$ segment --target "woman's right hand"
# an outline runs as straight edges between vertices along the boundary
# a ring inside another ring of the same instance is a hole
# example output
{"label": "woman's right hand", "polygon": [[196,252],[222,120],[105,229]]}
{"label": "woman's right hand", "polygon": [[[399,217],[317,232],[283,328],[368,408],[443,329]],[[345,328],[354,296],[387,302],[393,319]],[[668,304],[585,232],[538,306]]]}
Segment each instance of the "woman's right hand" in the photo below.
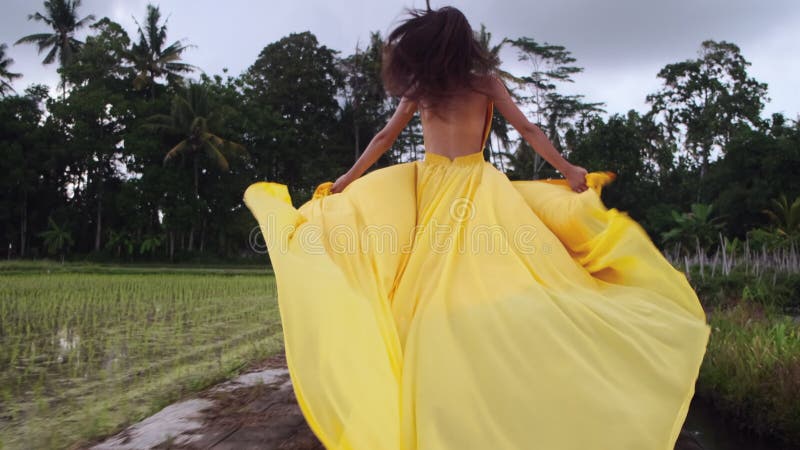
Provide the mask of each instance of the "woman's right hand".
{"label": "woman's right hand", "polygon": [[570,165],[566,170],[562,172],[569,184],[572,189],[576,192],[583,192],[588,189],[586,182],[586,176],[588,172],[585,168],[575,165]]}
{"label": "woman's right hand", "polygon": [[339,177],[332,185],[330,189],[330,193],[340,193],[342,190],[358,177],[354,177],[350,171],[349,171]]}

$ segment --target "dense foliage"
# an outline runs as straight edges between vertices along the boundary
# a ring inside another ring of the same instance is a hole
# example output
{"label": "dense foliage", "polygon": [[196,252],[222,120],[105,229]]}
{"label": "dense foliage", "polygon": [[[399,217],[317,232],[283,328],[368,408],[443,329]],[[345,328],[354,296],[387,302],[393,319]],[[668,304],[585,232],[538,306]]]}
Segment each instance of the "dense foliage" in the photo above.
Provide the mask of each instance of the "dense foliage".
{"label": "dense foliage", "polygon": [[[148,4],[134,36],[112,20],[79,13],[80,1],[54,0],[45,2],[43,12],[32,14],[31,31],[36,32],[35,21],[49,25],[51,33],[36,33],[20,38],[18,45],[35,44],[47,54],[43,63],[59,62],[60,92],[52,97],[47,87],[34,85],[19,93],[10,88],[21,81],[0,44],[0,184],[0,241],[10,257],[79,256],[97,259],[141,260],[232,259],[254,256],[247,239],[255,223],[242,205],[241,196],[249,182],[266,179],[288,184],[296,206],[308,199],[316,186],[345,172],[389,117],[398,99],[387,98],[379,78],[381,35],[372,32],[367,45],[346,56],[324,45],[309,31],[294,33],[264,46],[257,59],[242,74],[200,75],[184,58],[189,42],[171,41],[159,8]],[[605,115],[601,104],[559,92],[581,69],[566,48],[525,38],[493,40],[483,25],[476,35],[496,58],[502,48],[511,49],[532,68],[529,73],[512,74],[501,68],[501,75],[517,100],[568,159],[591,170],[612,170],[619,178],[604,193],[605,204],[628,212],[644,226],[658,246],[677,245],[694,250],[698,233],[710,244],[718,234],[743,239],[755,231],[761,242],[784,243],[798,236],[791,208],[800,193],[800,125],[784,116],[761,117],[768,87],[747,74],[749,64],[733,42],[704,41],[698,58],[669,64],[657,74],[664,86],[647,97],[651,110]],[[485,157],[515,180],[560,176],[496,113]],[[374,168],[419,158],[423,149],[420,124],[417,116]],[[774,211],[780,195],[787,199],[786,211]],[[75,37],[76,29],[90,30],[84,43]]]}

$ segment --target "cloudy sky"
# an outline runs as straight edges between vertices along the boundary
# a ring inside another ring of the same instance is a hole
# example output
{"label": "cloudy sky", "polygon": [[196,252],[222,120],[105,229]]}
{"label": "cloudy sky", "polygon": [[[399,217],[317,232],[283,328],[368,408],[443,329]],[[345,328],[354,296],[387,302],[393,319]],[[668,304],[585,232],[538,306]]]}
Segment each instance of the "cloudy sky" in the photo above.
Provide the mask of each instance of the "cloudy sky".
{"label": "cloudy sky", "polygon": [[[800,40],[800,2],[793,0],[614,0],[603,2],[584,0],[468,0],[448,2],[431,1],[432,8],[452,4],[463,11],[476,30],[484,23],[495,39],[527,36],[537,41],[566,46],[584,70],[563,92],[584,95],[586,101],[605,102],[608,113],[623,113],[630,109],[646,110],[645,96],[657,90],[661,84],[655,74],[666,64],[697,57],[701,42],[706,39],[723,40],[735,43],[750,63],[749,74],[769,86],[765,113],[782,112],[792,119],[800,115],[800,58],[797,53]],[[185,60],[210,74],[221,74],[224,67],[236,76],[252,64],[264,46],[293,32],[312,31],[325,46],[351,54],[357,42],[366,43],[371,31],[378,31],[384,36],[403,18],[405,7],[425,7],[425,1],[367,0],[330,1],[326,0],[261,1],[161,0],[154,2],[169,19],[169,40],[183,39],[196,46],[185,54]],[[44,67],[34,45],[13,45],[21,36],[48,31],[43,23],[26,20],[28,14],[43,10],[41,0],[3,0],[3,13],[0,17],[0,43],[9,44],[8,55],[16,61],[10,70],[25,74],[14,86],[19,92],[32,83],[56,84],[55,66]],[[122,24],[133,38],[136,30],[133,17],[142,19],[148,0],[83,0],[80,15],[94,14],[98,19],[105,16]],[[518,75],[530,70],[510,50],[502,55],[506,68]]]}

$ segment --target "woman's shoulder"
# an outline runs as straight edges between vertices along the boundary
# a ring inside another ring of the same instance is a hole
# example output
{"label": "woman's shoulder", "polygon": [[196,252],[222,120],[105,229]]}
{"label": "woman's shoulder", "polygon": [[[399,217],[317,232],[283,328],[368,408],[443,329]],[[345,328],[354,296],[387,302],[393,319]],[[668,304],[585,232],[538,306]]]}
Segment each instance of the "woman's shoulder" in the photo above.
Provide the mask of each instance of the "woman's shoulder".
{"label": "woman's shoulder", "polygon": [[473,87],[478,89],[482,93],[488,96],[490,101],[496,99],[504,86],[498,76],[493,73],[486,74],[473,74]]}

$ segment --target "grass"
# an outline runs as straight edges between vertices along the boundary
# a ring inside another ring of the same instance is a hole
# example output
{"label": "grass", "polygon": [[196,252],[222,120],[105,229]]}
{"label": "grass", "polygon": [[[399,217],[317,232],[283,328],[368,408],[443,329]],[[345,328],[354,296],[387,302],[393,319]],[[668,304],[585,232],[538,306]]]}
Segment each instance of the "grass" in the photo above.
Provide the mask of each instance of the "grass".
{"label": "grass", "polygon": [[88,262],[75,262],[61,263],[60,261],[44,260],[33,261],[25,260],[13,261],[0,261],[0,275],[5,275],[31,273],[44,273],[63,272],[67,273],[122,274],[150,274],[154,273],[193,274],[201,274],[208,273],[220,275],[251,275],[267,273],[272,273],[271,268],[254,265],[190,265],[186,264],[176,265],[161,263],[111,264]]}
{"label": "grass", "polygon": [[800,273],[782,273],[770,270],[766,270],[757,275],[744,271],[741,267],[733,270],[727,275],[720,275],[700,277],[698,274],[699,270],[697,266],[693,266],[688,277],[706,309],[731,307],[737,304],[742,300],[763,305],[791,315],[800,315]]}
{"label": "grass", "polygon": [[783,314],[779,308],[748,300],[741,300],[732,307],[713,309],[708,315],[712,331],[706,356],[703,362],[697,384],[697,395],[709,398],[716,408],[739,427],[761,435],[776,436],[795,443],[800,442],[800,322],[791,316]]}
{"label": "grass", "polygon": [[731,241],[721,236],[715,248],[702,250],[698,245],[694,254],[681,253],[678,248],[665,252],[665,256],[678,268],[684,271],[707,311],[712,332],[695,391],[711,401],[716,409],[738,426],[756,434],[779,437],[796,446],[800,441],[800,251],[794,244],[771,248],[751,246],[749,239]]}
{"label": "grass", "polygon": [[0,264],[0,419],[0,448],[62,448],[112,433],[191,393],[236,374],[247,364],[267,357],[281,349],[282,339],[274,278],[266,269],[236,268],[183,268],[106,266],[91,264],[41,264],[27,262]]}

